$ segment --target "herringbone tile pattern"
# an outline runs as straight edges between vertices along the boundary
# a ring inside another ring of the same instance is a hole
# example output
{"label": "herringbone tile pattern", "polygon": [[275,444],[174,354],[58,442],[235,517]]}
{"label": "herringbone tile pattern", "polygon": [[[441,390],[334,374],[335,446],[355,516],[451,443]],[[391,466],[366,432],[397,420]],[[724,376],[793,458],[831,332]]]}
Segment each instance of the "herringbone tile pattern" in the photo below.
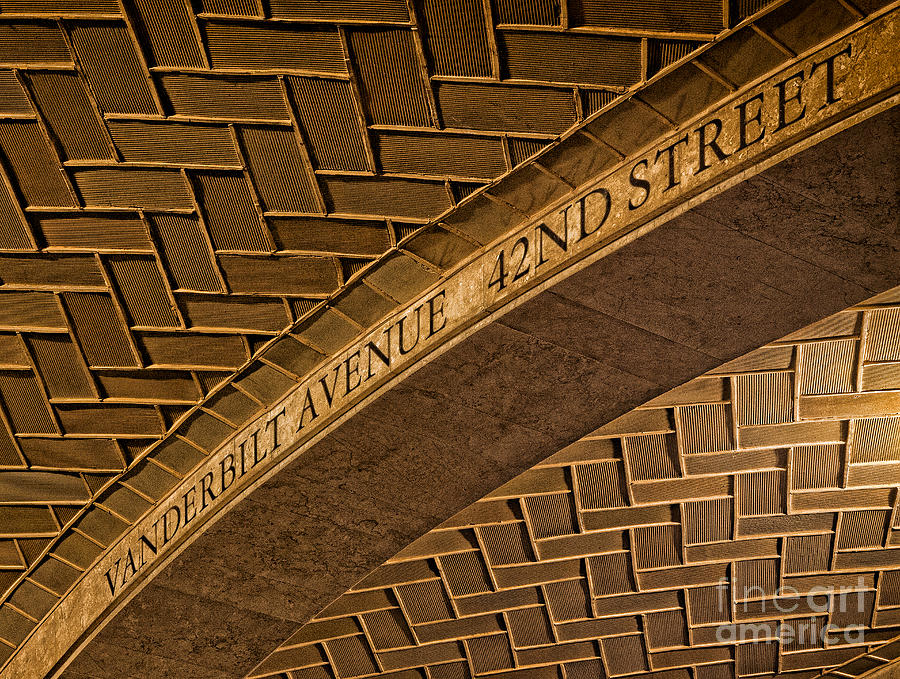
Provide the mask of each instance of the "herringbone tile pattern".
{"label": "herringbone tile pattern", "polygon": [[[0,660],[6,657],[84,568],[209,450],[291,380],[266,367],[217,399],[231,405],[206,408],[158,465],[139,462],[147,447],[172,434],[185,415],[254,356],[262,345],[315,309],[352,275],[458,201],[514,167],[616,96],[703,44],[762,3],[738,3],[726,18],[722,0],[707,0],[657,16],[650,2],[639,1],[621,15],[605,16],[598,2],[516,1],[285,2],[278,0],[1,0],[0,5],[0,404],[0,596],[10,603],[0,610]],[[126,469],[135,482],[111,489],[104,507],[67,534],[82,507]],[[397,303],[370,292],[360,323]],[[32,604],[15,606],[23,589],[34,593]],[[54,539],[57,559],[38,564]],[[317,358],[328,347],[303,348]],[[14,589],[27,573],[33,580]]]}
{"label": "herringbone tile pattern", "polygon": [[[844,311],[729,363],[654,400],[562,450],[418,539],[317,615],[252,672],[250,676],[324,679],[372,676],[411,679],[652,677],[656,679],[730,679],[750,676],[807,679],[865,653],[900,633],[900,291],[895,289],[863,305]],[[888,660],[898,653],[896,644],[871,656]]]}
{"label": "herringbone tile pattern", "polygon": [[[595,0],[359,1],[215,0],[0,0],[0,605],[0,662],[4,661],[96,558],[228,436],[282,395],[331,351],[404,301],[368,280],[335,304],[336,295],[407,235],[432,226],[393,263],[421,286],[478,245],[432,223],[475,192],[524,163],[567,130],[768,5],[765,0],[705,0],[684,3],[631,0],[610,5]],[[703,80],[706,99],[686,103],[656,82],[647,98],[665,120],[681,121],[715,100],[884,4],[881,0],[793,0],[716,45],[690,73]],[[566,187],[585,181],[622,155],[589,131],[582,136],[590,163],[555,157],[538,176]],[[519,209],[492,196],[462,220],[488,206],[519,219]],[[867,387],[891,380],[891,373],[875,370],[866,375]],[[826,377],[809,376],[811,389],[824,389]],[[841,361],[847,347],[834,347],[828,360]],[[747,51],[763,56],[742,69]],[[821,26],[811,36],[796,26]]]}

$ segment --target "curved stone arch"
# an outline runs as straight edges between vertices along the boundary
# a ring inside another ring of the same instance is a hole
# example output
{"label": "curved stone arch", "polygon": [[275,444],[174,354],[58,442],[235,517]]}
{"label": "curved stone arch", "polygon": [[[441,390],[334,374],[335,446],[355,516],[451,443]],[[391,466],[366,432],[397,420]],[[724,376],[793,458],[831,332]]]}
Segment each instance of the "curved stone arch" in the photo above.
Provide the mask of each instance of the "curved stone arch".
{"label": "curved stone arch", "polygon": [[[301,372],[298,366],[303,365],[304,358],[301,352],[315,352],[316,337],[338,337],[351,335],[363,327],[363,323],[353,320],[353,315],[348,311],[354,303],[349,301],[355,291],[363,290],[370,298],[362,303],[364,313],[372,304],[373,299],[389,300],[394,303],[404,302],[417,287],[434,283],[442,275],[447,275],[447,281],[459,273],[454,266],[468,267],[478,258],[495,261],[499,251],[482,249],[476,250],[469,263],[456,264],[457,258],[466,256],[484,240],[491,240],[482,234],[480,240],[460,226],[464,224],[476,224],[496,228],[498,233],[512,225],[513,235],[500,241],[503,245],[514,248],[523,228],[518,224],[523,220],[529,222],[524,231],[530,230],[539,239],[546,238],[552,240],[554,234],[559,237],[560,209],[571,204],[572,184],[565,178],[565,168],[553,166],[551,153],[547,158],[549,169],[537,170],[523,170],[519,176],[515,175],[490,191],[477,197],[443,220],[442,226],[433,226],[430,230],[411,236],[400,244],[402,249],[391,254],[371,270],[361,271],[356,287],[345,291],[336,301],[334,309],[321,312],[300,334],[306,343],[300,343],[280,362],[273,356],[264,355],[262,360],[258,360],[230,389],[227,395],[221,391],[216,393],[217,401],[208,405],[207,411],[200,411],[185,422],[179,430],[182,437],[168,444],[184,450],[203,449],[203,457],[208,452],[214,452],[203,447],[215,448],[215,437],[223,432],[227,435],[231,429],[229,416],[233,413],[240,413],[242,408],[246,411],[255,410],[268,400],[280,396],[273,393],[272,386],[280,380],[285,384],[292,384],[290,374],[292,368]],[[687,209],[702,198],[703,191],[721,190],[725,181],[735,182],[743,178],[748,172],[761,170],[765,164],[772,164],[787,154],[777,155],[793,143],[792,151],[796,151],[799,146],[808,145],[835,132],[836,128],[827,129],[825,133],[819,133],[818,129],[832,125],[845,126],[856,119],[851,118],[856,112],[851,104],[845,107],[838,105],[813,119],[801,135],[798,127],[788,133],[742,155],[734,154],[730,160],[723,161],[720,168],[721,174],[710,172],[708,181],[700,181],[688,186],[689,177],[685,177],[685,186],[678,195],[672,194],[658,204],[650,200],[643,211],[636,211],[633,221],[623,220],[608,232],[599,232],[595,241],[588,243],[579,251],[566,252],[566,256],[558,261],[548,261],[548,275],[535,279],[523,279],[523,284],[513,297],[487,301],[482,298],[477,300],[482,318],[478,323],[485,324],[493,317],[489,316],[504,306],[522,303],[525,298],[524,293],[537,294],[550,280],[549,274],[561,274],[564,268],[568,276],[579,267],[587,266],[590,262],[620,247],[631,238],[637,237],[637,232],[625,237],[620,237],[631,230],[635,224],[642,224],[640,233],[646,233],[656,225],[672,217],[677,211]],[[644,115],[644,131],[665,130],[666,123],[660,123],[660,119],[667,120],[668,116],[639,102],[636,98],[623,100],[622,108],[610,109],[613,113],[617,112],[622,116],[621,120],[633,120],[635,116]],[[533,193],[542,182],[552,209],[548,211],[541,210],[535,213],[528,215],[533,206],[515,202],[527,199],[521,195],[521,187],[525,186],[527,191]],[[214,496],[215,492],[210,485],[205,490],[201,481],[208,472],[201,461],[201,471],[195,471],[184,478],[191,478],[190,482],[181,482],[178,486],[197,487],[200,501],[205,503],[205,498]],[[876,78],[875,82],[869,82],[864,85],[873,87],[871,96],[864,88],[853,97],[846,96],[845,103],[861,99],[874,99],[868,103],[877,104],[881,93],[885,92],[885,82]],[[273,418],[276,429],[280,424],[277,418],[278,409],[266,412],[264,418],[240,431],[247,432],[257,431],[263,433],[270,431]],[[162,464],[152,463],[145,459],[132,471],[135,475],[149,470],[148,476],[159,475],[159,469],[173,469],[164,461],[162,449],[155,453]],[[485,291],[474,289],[485,282],[480,268],[467,282],[460,280],[459,298],[471,293],[481,295]],[[535,221],[545,214],[555,215],[557,222],[555,232],[552,226],[545,231],[536,230]],[[429,307],[430,319],[438,323],[443,314],[450,314],[449,306],[444,311],[440,310],[439,298],[433,298]],[[621,185],[624,180],[623,171],[629,167],[626,162],[614,164],[611,177]],[[600,146],[591,146],[589,151],[581,152],[581,159],[590,158],[605,143],[601,137]],[[99,496],[100,503],[110,504],[113,490],[108,488]],[[645,142],[639,135],[630,139],[629,143],[634,143],[637,151],[643,151]],[[248,493],[254,485],[262,481],[261,476],[256,476],[254,480],[241,488],[241,495]],[[131,528],[130,535],[139,537],[151,522],[145,519],[140,529]],[[184,542],[167,553],[166,560],[173,558],[179,550],[188,545]],[[391,375],[390,382],[378,385],[378,391],[385,389],[399,379],[399,375]],[[679,110],[686,121],[699,117],[689,110]],[[599,209],[596,202],[587,204],[587,213],[590,220],[592,208],[603,210],[602,200]],[[408,279],[405,285],[397,285],[399,271],[406,273]],[[128,582],[129,594],[136,593],[137,577]],[[348,403],[347,409],[341,416],[349,415],[361,406]],[[574,155],[578,155],[573,141],[565,150]],[[99,569],[99,573],[106,573],[114,566],[116,559],[110,558],[110,568]],[[156,506],[164,512],[171,508],[171,503]],[[586,196],[587,190],[580,187],[575,196]],[[759,156],[769,154],[764,164],[757,163]],[[128,556],[119,556],[121,563],[128,567]],[[310,378],[313,384],[318,382],[320,373],[316,373]],[[877,74],[879,66],[873,63],[871,67],[871,74]],[[384,328],[378,328],[374,338],[384,335]],[[413,313],[421,320],[421,311],[417,312],[413,303]],[[392,317],[387,326],[393,325],[400,320]],[[110,587],[110,595],[119,596],[114,587]],[[223,460],[216,458],[212,466],[220,465]],[[657,121],[655,127],[648,121],[655,116]],[[662,183],[666,180],[657,175],[654,180]],[[577,199],[572,208],[573,214],[579,205]],[[274,473],[275,467],[270,467],[265,473]],[[471,324],[474,320],[466,317],[465,324]],[[630,160],[640,157],[643,153],[636,153]],[[867,114],[875,113],[878,108],[871,108]],[[469,325],[468,331],[473,331],[477,325]],[[737,96],[746,95],[748,91],[742,90]],[[580,259],[581,263],[575,266],[571,263]],[[286,359],[291,367],[281,365]],[[591,131],[589,126],[587,132],[593,136],[598,136]],[[150,573],[152,569],[148,568],[141,575]],[[805,63],[809,66],[812,58],[807,58]],[[554,174],[554,170],[562,172],[562,176]],[[836,44],[832,46],[836,51],[841,48]],[[160,558],[157,565],[163,564],[165,560]],[[751,30],[746,26],[742,26],[740,30]],[[143,569],[135,567],[134,574]],[[285,464],[288,458],[284,457],[281,464]],[[168,496],[179,496],[178,491]],[[502,221],[493,221],[502,215]],[[528,179],[526,184],[516,183]],[[513,251],[509,250],[509,257],[513,257]],[[620,190],[617,195],[621,196],[625,193]],[[605,127],[601,125],[600,136]],[[300,414],[304,404],[300,403]],[[152,512],[148,518],[155,518]],[[892,105],[892,100],[888,100],[888,105]],[[211,429],[219,429],[214,434]],[[226,501],[232,503],[233,497]],[[285,443],[283,450],[290,444]],[[318,347],[327,351],[326,347]],[[256,404],[252,404],[255,396]],[[225,474],[224,468],[220,476]],[[96,566],[91,572],[97,571]]]}
{"label": "curved stone arch", "polygon": [[[557,349],[549,361],[532,352],[536,336],[553,342],[535,323],[560,301],[581,299],[580,313],[590,313],[591,326],[570,329],[591,350],[588,338],[607,337],[616,307],[600,304],[609,318],[595,312],[597,285],[614,279],[616,271],[639,276],[638,264],[687,236],[701,224],[688,215],[634,243],[502,318],[421,370],[371,404],[253,494],[253,502],[239,504],[157,579],[165,583],[139,595],[133,610],[99,647],[89,648],[103,658],[104,648],[124,637],[148,638],[142,645],[164,645],[170,636],[163,620],[187,607],[192,635],[216,630],[221,620],[205,618],[205,610],[220,611],[219,601],[229,601],[251,619],[266,610],[301,621],[449,512],[491,491],[522,464],[522,445],[535,461],[553,452],[554,439],[564,443],[569,428],[586,430],[628,409],[604,383],[613,373],[608,364],[599,376],[578,372],[584,383],[575,391],[540,392],[544,400],[529,400],[532,385],[551,384],[574,365]],[[804,269],[801,259],[790,259],[799,269],[784,274],[809,296],[801,306],[795,298],[776,303],[761,296],[757,277],[776,283],[768,272],[774,260],[741,263],[740,258],[755,259],[750,246],[719,266],[727,270],[714,280],[723,309],[746,314],[733,338],[727,330],[734,318],[702,320],[702,307],[712,301],[690,289],[689,302],[661,294],[659,287],[710,263],[707,243],[683,249],[681,269],[672,262],[653,294],[642,301],[672,305],[673,314],[697,314],[697,325],[680,338],[699,332],[713,353],[724,358],[757,346],[761,332],[774,337],[816,318],[825,309],[836,310],[864,290],[819,269]],[[613,365],[663,377],[663,366],[674,364],[685,371],[665,377],[674,385],[720,360],[691,353],[659,339],[652,346],[657,356],[620,352],[632,361]],[[805,166],[823,167],[838,149],[852,140],[883,137],[876,127],[863,125],[806,153],[768,176],[778,183]],[[490,378],[512,372],[518,375],[521,392],[492,411],[483,400],[471,402],[472,395],[504,393]],[[785,234],[802,225],[808,206],[770,205],[770,209],[793,215],[784,222]],[[324,583],[311,599],[296,600],[284,583],[298,587],[308,580]],[[821,240],[790,244],[789,237],[776,240],[800,257],[825,244]],[[295,567],[286,564],[297,558],[297,534],[317,555]],[[278,568],[286,572],[253,582],[254,593],[246,591],[244,576]],[[708,214],[741,204],[725,196],[710,201]],[[487,438],[461,437],[459,432],[476,420]],[[555,437],[529,435],[528,422],[537,422]],[[652,329],[634,309],[617,316]],[[364,528],[370,536],[360,545],[344,542]],[[236,552],[226,548],[238,534],[249,546]],[[443,461],[452,459],[463,467],[464,475],[442,468]],[[291,503],[300,499],[311,515],[291,511]],[[422,430],[433,436],[447,436],[448,444],[441,449]],[[635,406],[645,385],[633,379]],[[766,183],[750,181],[745,193],[758,192]],[[656,321],[671,321],[685,333],[684,323],[674,315]],[[367,528],[369,517],[378,517],[384,527]],[[396,440],[398,422],[406,424],[403,440]],[[729,275],[738,275],[740,286],[728,285]],[[508,407],[512,401],[522,408],[519,417]],[[654,286],[647,277],[634,286]],[[641,342],[653,340],[645,329]],[[214,634],[199,645],[213,644]],[[116,654],[131,652],[116,646]],[[604,366],[592,361],[593,371]]]}

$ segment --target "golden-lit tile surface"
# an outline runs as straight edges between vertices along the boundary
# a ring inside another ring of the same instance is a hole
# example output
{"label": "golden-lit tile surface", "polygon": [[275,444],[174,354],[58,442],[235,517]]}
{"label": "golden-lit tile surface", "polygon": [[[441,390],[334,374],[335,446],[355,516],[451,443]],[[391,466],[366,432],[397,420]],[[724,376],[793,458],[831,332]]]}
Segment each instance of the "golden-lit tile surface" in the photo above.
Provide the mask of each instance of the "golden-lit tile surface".
{"label": "golden-lit tile surface", "polygon": [[[266,343],[295,325],[365,266],[465,197],[515,167],[610,102],[767,4],[709,0],[657,13],[648,1],[631,2],[611,16],[596,2],[447,2],[443,0],[315,3],[242,0],[12,0],[0,2],[0,403],[0,598],[0,659],[4,659],[77,577],[124,530],[226,436],[294,383],[283,374],[257,362],[238,375]],[[372,292],[346,330],[354,333],[398,303]],[[308,360],[293,351],[294,370],[312,367],[331,347],[308,342]],[[221,400],[241,403],[227,411],[207,401],[218,387]],[[151,464],[140,458],[167,439]],[[102,506],[83,512],[104,488]],[[340,343],[336,328],[327,328],[326,339]],[[126,470],[130,481],[111,485]],[[576,48],[586,59],[566,58]]]}
{"label": "golden-lit tile surface", "polygon": [[[461,2],[289,2],[282,0],[13,0],[0,2],[0,591],[0,662],[4,661],[76,579],[125,530],[222,441],[296,384],[295,378],[434,278],[444,265],[404,255],[387,291],[373,274],[358,297],[332,302],[350,278],[475,191],[518,167],[565,132],[766,6],[765,0],[618,3],[616,12],[597,0]],[[795,0],[717,45],[691,73],[708,81],[703,106],[882,6],[880,0]],[[836,398],[848,388],[847,375],[808,371],[791,415],[814,418],[846,413],[856,403]],[[873,390],[896,381],[897,371],[881,358],[896,348],[886,339],[852,368],[855,389]],[[552,166],[570,183],[581,183],[618,159],[606,140],[583,136],[595,160],[583,167]],[[645,96],[665,119],[684,120],[696,111],[657,84]],[[841,366],[854,359],[856,347],[844,341],[798,358],[808,364]],[[787,417],[783,403],[765,412],[735,411],[750,438]],[[664,461],[667,449],[652,440],[628,449],[645,475]],[[418,245],[434,234],[460,258],[476,246],[434,225]],[[701,408],[678,415],[703,427],[716,427],[722,410]],[[783,376],[760,385],[749,379],[733,388],[784,394]],[[696,430],[681,443],[685,452],[715,445]],[[756,39],[758,60],[728,59]]]}
{"label": "golden-lit tile surface", "polygon": [[[900,646],[884,644],[900,634],[900,377],[900,287],[730,362],[651,401],[563,449],[416,540],[304,625],[248,676],[300,679],[371,676],[439,679],[489,676],[546,679],[637,676],[661,679],[730,679],[743,676],[810,678],[850,661],[837,676],[851,676],[894,659]],[[872,384],[872,373],[891,376]]]}

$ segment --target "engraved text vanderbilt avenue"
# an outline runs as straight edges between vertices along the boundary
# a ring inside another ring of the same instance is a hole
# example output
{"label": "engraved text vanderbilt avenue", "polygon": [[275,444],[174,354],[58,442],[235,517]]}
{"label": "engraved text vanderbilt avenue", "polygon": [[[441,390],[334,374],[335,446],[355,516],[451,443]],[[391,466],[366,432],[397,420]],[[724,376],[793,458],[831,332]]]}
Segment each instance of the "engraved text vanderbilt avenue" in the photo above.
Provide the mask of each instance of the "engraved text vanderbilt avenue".
{"label": "engraved text vanderbilt avenue", "polygon": [[624,163],[579,198],[526,225],[446,279],[443,284],[380,325],[299,384],[296,390],[217,451],[160,506],[106,556],[103,573],[109,597],[114,599],[165,548],[191,532],[202,515],[211,516],[214,507],[229,498],[353,404],[469,324],[471,320],[550,272],[596,247],[598,243],[652,217],[681,193],[704,186],[708,170],[726,169],[746,159],[752,160],[757,148],[776,148],[798,131],[810,132],[844,104],[842,84],[852,80],[859,55],[854,41],[846,38],[748,91],[686,129],[676,132],[656,147]]}

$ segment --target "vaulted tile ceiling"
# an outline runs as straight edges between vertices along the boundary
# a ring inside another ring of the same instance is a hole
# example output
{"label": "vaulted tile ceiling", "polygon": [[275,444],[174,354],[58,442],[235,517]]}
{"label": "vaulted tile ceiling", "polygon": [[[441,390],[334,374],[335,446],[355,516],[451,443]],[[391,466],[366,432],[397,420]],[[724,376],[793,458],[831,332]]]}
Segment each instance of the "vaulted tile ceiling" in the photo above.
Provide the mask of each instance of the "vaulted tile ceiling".
{"label": "vaulted tile ceiling", "polygon": [[461,679],[484,676],[524,679],[601,679],[620,675],[656,679],[731,679],[750,676],[813,679],[872,650],[870,658],[826,677],[851,677],[900,657],[900,517],[896,485],[900,470],[900,416],[895,415],[900,392],[900,287],[730,362],[655,399],[581,438],[442,523],[373,571],[297,631],[247,676],[257,679],[323,679],[374,676],[395,679]]}
{"label": "vaulted tile ceiling", "polygon": [[[181,426],[185,414],[256,356],[265,344],[308,315],[369,263],[471,194],[521,164],[562,133],[767,4],[764,0],[621,0],[611,5],[599,0],[463,0],[298,2],[283,0],[0,0],[0,504],[0,660],[4,659],[96,556],[203,455],[203,440],[219,442],[289,380],[276,371],[222,392],[210,403],[191,443],[178,439],[150,465],[141,454]],[[784,16],[755,24],[756,39],[782,57],[792,52],[774,33]],[[82,520],[80,511],[102,495],[103,509]],[[359,329],[342,316],[333,336]],[[112,486],[126,469],[133,481]]]}
{"label": "vaulted tile ceiling", "polygon": [[[530,156],[565,130],[764,3],[710,0],[688,3],[622,2],[610,13],[598,2],[442,0],[326,3],[240,0],[126,0],[0,1],[0,465],[0,497],[11,505],[0,510],[1,589],[7,592],[90,497],[170,429],[188,409],[253,355],[261,345],[301,317],[399,239]],[[156,496],[157,481],[135,486],[120,514],[126,520]],[[102,547],[95,540],[76,533],[70,563],[84,569]],[[6,634],[0,655],[6,655],[19,637]],[[78,571],[71,571],[56,586],[61,593]]]}
{"label": "vaulted tile ceiling", "polygon": [[[0,430],[0,463],[11,468],[69,468],[91,473],[119,471],[230,371],[246,363],[257,347],[333,293],[345,279],[408,233],[539,150],[546,142],[724,28],[723,2],[668,3],[665,11],[648,11],[655,3],[631,0],[611,14],[598,2],[437,2],[293,2],[136,0],[0,2],[0,359],[4,425]],[[79,500],[101,481],[88,480],[63,494],[66,501]],[[756,3],[732,3],[736,19]]]}

